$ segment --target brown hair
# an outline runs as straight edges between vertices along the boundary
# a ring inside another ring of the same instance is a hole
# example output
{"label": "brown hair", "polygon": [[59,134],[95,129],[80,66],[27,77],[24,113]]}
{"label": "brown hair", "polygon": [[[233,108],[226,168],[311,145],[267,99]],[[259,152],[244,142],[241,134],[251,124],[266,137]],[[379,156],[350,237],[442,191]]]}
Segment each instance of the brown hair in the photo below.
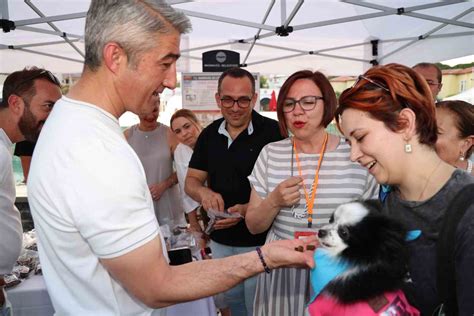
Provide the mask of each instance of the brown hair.
{"label": "brown hair", "polygon": [[424,69],[433,67],[434,68],[435,68],[437,73],[437,77],[438,83],[442,83],[442,72],[440,68],[436,64],[432,63],[425,62],[421,62],[412,67],[412,69],[419,68],[424,68]]}
{"label": "brown hair", "polygon": [[18,96],[24,99],[25,103],[29,103],[31,99],[36,93],[34,82],[38,79],[45,79],[54,84],[60,87],[59,80],[50,72],[44,69],[35,67],[27,67],[22,70],[14,72],[7,76],[3,86],[3,99],[0,104],[0,108],[8,108],[8,101],[9,97],[13,94]]}
{"label": "brown hair", "polygon": [[[455,126],[459,133],[460,138],[466,138],[474,135],[474,106],[467,102],[459,100],[453,100],[451,101],[442,101],[437,103],[436,106],[439,109],[445,109],[454,116]],[[471,146],[464,156],[468,159],[472,155],[473,146]]]}
{"label": "brown hair", "polygon": [[[346,109],[351,108],[367,112],[375,119],[384,122],[385,126],[393,131],[397,131],[401,129],[405,126],[406,122],[399,117],[399,112],[404,108],[409,108],[416,114],[416,130],[420,144],[425,144],[433,148],[437,138],[436,113],[430,90],[425,80],[417,72],[410,68],[399,64],[392,63],[384,66],[376,66],[370,69],[350,88],[345,90],[341,95],[339,99],[339,106],[336,112],[336,120],[338,128],[340,129],[340,116]],[[364,79],[365,77],[371,80]]]}
{"label": "brown hair", "polygon": [[200,130],[202,129],[201,125],[195,114],[190,110],[188,109],[179,109],[171,116],[170,121],[170,127],[173,132],[172,124],[174,120],[180,117],[182,117],[188,119]]}
{"label": "brown hair", "polygon": [[311,80],[321,90],[324,103],[324,110],[321,125],[325,127],[333,120],[337,104],[337,99],[334,90],[325,75],[318,71],[314,72],[307,70],[302,70],[294,73],[285,81],[280,90],[277,101],[277,113],[280,130],[283,137],[289,137],[283,110],[283,105],[290,89],[295,84],[296,80],[305,79]]}
{"label": "brown hair", "polygon": [[252,88],[252,93],[255,93],[256,89],[256,84],[255,79],[252,74],[248,71],[244,69],[236,67],[233,67],[223,72],[220,76],[218,80],[218,93],[220,93],[223,79],[228,76],[232,78],[242,78],[246,77],[250,80]]}

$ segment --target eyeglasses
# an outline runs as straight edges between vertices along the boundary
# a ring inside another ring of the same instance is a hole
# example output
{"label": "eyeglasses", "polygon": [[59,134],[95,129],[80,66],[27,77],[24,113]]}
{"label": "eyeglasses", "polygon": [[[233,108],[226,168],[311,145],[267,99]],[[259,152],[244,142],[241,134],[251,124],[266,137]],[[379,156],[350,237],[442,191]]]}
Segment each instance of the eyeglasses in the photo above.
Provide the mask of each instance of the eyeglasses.
{"label": "eyeglasses", "polygon": [[316,106],[318,100],[323,100],[325,99],[321,96],[306,96],[298,100],[293,99],[289,98],[284,100],[283,103],[282,110],[285,114],[286,113],[292,112],[295,108],[297,103],[299,104],[301,108],[305,111],[309,111],[314,109]]}
{"label": "eyeglasses", "polygon": [[390,91],[387,87],[382,84],[375,81],[365,76],[361,75],[359,75],[357,80],[356,81],[352,86],[351,89],[355,87],[361,80],[365,80],[374,85],[390,93]]}
{"label": "eyeglasses", "polygon": [[21,81],[14,86],[11,91],[14,93],[18,90],[18,88],[27,83],[39,78],[44,78],[50,81],[56,85],[61,86],[60,82],[50,71],[46,70],[43,70]]}
{"label": "eyeglasses", "polygon": [[427,80],[425,81],[429,84],[428,85],[433,86],[437,86],[441,83],[440,82],[436,82],[431,80]]}
{"label": "eyeglasses", "polygon": [[[370,84],[374,85],[379,88],[384,90],[385,91],[390,93],[390,90],[385,86],[381,83],[379,83],[365,76],[361,75],[359,75],[357,80],[353,85],[351,88],[351,89],[355,87],[361,80],[365,80],[369,82]],[[403,108],[408,108],[410,107],[408,102],[401,102],[400,105]]]}
{"label": "eyeglasses", "polygon": [[238,99],[234,99],[230,97],[227,96],[220,98],[221,104],[224,108],[229,108],[233,107],[235,103],[241,108],[245,108],[249,107],[250,104],[252,99],[248,97],[239,97]]}

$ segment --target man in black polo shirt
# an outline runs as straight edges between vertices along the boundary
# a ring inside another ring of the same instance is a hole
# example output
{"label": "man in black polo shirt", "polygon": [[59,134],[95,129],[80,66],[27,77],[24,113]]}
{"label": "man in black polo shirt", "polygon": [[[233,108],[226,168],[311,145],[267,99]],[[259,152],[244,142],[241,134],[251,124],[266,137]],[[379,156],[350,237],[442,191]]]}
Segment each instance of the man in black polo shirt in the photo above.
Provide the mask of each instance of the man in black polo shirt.
{"label": "man in black polo shirt", "polygon": [[[185,186],[186,193],[203,205],[204,209],[226,210],[240,213],[244,218],[250,196],[250,185],[247,179],[262,148],[268,143],[280,140],[281,136],[277,122],[262,116],[253,109],[258,97],[255,91],[255,79],[248,71],[238,68],[233,68],[223,72],[218,81],[218,91],[215,95],[217,104],[221,110],[223,117],[215,121],[202,131],[195,146],[193,155],[190,161]],[[211,247],[214,258],[219,258],[254,250],[256,246],[263,245],[266,237],[266,232],[252,236],[241,217],[236,219],[225,219],[217,221],[211,234]],[[231,309],[233,315],[252,315],[252,311],[256,280],[252,278],[235,287],[224,294],[225,301]],[[204,186],[208,179],[208,187]]]}

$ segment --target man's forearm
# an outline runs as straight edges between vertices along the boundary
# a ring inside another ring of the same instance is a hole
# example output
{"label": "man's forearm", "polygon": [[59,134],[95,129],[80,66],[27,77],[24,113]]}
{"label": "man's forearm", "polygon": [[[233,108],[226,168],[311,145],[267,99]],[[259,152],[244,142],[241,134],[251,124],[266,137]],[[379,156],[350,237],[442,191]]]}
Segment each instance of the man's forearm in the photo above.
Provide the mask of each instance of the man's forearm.
{"label": "man's forearm", "polygon": [[199,203],[202,203],[201,199],[202,199],[200,192],[204,189],[206,189],[205,185],[200,180],[193,177],[186,177],[185,186],[185,191],[187,195],[188,195],[194,200]]}
{"label": "man's forearm", "polygon": [[170,271],[165,276],[161,284],[169,284],[169,287],[163,287],[159,290],[157,307],[163,307],[185,301],[189,301],[204,297],[211,296],[229,289],[248,278],[259,273],[264,271],[262,263],[260,262],[256,251],[252,251],[241,255],[219,259],[199,261],[177,266],[170,266]]}

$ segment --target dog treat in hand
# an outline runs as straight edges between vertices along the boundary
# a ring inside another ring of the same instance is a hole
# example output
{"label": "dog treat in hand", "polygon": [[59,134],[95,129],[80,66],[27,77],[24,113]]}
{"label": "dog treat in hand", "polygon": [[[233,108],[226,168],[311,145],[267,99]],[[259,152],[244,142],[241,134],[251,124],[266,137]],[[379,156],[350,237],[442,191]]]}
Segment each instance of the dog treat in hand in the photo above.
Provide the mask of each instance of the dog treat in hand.
{"label": "dog treat in hand", "polygon": [[314,245],[307,245],[306,248],[306,250],[311,251],[315,250],[316,248],[316,246]]}
{"label": "dog treat in hand", "polygon": [[299,252],[304,252],[304,247],[300,245],[301,246],[295,247],[295,250]]}

